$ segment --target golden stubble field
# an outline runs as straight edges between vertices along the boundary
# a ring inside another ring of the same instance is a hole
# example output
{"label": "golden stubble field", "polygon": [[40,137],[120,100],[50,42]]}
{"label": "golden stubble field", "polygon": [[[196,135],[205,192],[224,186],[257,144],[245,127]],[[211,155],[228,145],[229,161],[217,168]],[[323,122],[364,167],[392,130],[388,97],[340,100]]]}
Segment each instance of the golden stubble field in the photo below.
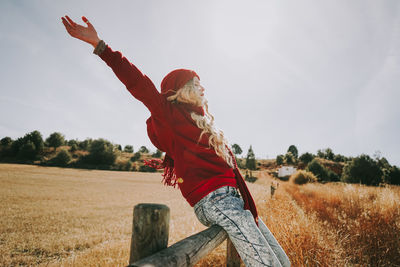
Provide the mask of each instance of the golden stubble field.
{"label": "golden stubble field", "polygon": [[[178,190],[161,185],[161,175],[146,173],[67,169],[26,165],[0,164],[0,266],[126,266],[128,262],[132,222],[133,206],[139,203],[160,203],[169,205],[171,212],[169,245],[206,228],[197,221],[192,209],[183,198]],[[259,180],[254,184],[248,184],[255,199],[261,216],[289,256],[293,266],[400,266],[400,189],[396,187],[386,187],[380,188],[341,184],[310,184],[303,186],[296,186],[282,181],[272,200],[270,196],[269,186],[272,178],[262,172],[258,172]],[[223,266],[225,262],[225,242],[195,266]]]}

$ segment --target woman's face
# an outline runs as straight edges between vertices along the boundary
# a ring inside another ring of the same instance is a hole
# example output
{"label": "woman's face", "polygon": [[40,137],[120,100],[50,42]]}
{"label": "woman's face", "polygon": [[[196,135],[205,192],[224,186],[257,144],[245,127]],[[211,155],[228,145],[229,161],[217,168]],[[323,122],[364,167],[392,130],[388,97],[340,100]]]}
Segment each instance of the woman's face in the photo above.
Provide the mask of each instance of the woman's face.
{"label": "woman's face", "polygon": [[200,80],[196,77],[193,78],[195,87],[198,89],[199,96],[204,97],[204,91],[205,91],[204,87],[200,84]]}

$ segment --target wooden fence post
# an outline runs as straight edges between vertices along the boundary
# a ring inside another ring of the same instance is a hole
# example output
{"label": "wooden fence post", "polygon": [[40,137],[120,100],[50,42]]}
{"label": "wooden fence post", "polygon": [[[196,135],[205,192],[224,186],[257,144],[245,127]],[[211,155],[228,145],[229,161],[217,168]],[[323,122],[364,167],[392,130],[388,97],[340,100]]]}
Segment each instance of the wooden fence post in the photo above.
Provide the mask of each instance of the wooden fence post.
{"label": "wooden fence post", "polygon": [[231,241],[228,236],[227,241],[227,249],[226,262],[226,266],[229,267],[240,267],[241,261],[240,257],[236,249]]}
{"label": "wooden fence post", "polygon": [[133,213],[133,222],[132,231],[131,248],[129,264],[151,255],[163,249],[167,248],[169,231],[170,210],[166,205],[143,203],[135,206]]}

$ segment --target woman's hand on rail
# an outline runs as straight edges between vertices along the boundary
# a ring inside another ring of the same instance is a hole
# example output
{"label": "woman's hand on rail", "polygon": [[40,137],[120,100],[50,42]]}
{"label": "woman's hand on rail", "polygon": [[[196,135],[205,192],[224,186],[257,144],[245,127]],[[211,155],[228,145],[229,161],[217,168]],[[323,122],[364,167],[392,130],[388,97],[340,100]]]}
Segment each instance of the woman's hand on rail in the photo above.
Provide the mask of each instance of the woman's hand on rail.
{"label": "woman's hand on rail", "polygon": [[88,21],[86,17],[83,16],[82,19],[87,25],[87,27],[85,27],[76,23],[71,19],[67,16],[63,17],[62,18],[62,22],[64,25],[68,33],[73,37],[83,41],[90,44],[95,48],[100,40],[95,29],[92,24]]}

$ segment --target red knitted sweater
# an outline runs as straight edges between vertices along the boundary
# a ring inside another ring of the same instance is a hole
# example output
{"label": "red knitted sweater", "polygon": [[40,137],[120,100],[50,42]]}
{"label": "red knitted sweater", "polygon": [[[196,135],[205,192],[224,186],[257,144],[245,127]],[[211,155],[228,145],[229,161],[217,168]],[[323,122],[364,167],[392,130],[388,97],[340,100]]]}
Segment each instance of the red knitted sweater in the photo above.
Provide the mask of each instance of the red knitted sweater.
{"label": "red knitted sweater", "polygon": [[190,112],[196,112],[196,109],[187,104],[173,103],[167,100],[165,96],[160,94],[150,79],[144,75],[118,51],[113,51],[109,46],[99,55],[112,69],[117,76],[135,98],[144,103],[151,113],[151,117],[147,121],[147,129],[149,137],[152,142],[156,147],[165,152],[174,160],[174,166],[175,172],[178,178],[178,185],[181,192],[191,206],[194,206],[198,201],[209,193],[221,187],[226,186],[237,187],[237,182],[234,171],[221,157],[217,156],[214,149],[209,147],[208,142],[208,135],[204,134],[201,140],[198,140],[202,130],[198,128],[190,116]]}

